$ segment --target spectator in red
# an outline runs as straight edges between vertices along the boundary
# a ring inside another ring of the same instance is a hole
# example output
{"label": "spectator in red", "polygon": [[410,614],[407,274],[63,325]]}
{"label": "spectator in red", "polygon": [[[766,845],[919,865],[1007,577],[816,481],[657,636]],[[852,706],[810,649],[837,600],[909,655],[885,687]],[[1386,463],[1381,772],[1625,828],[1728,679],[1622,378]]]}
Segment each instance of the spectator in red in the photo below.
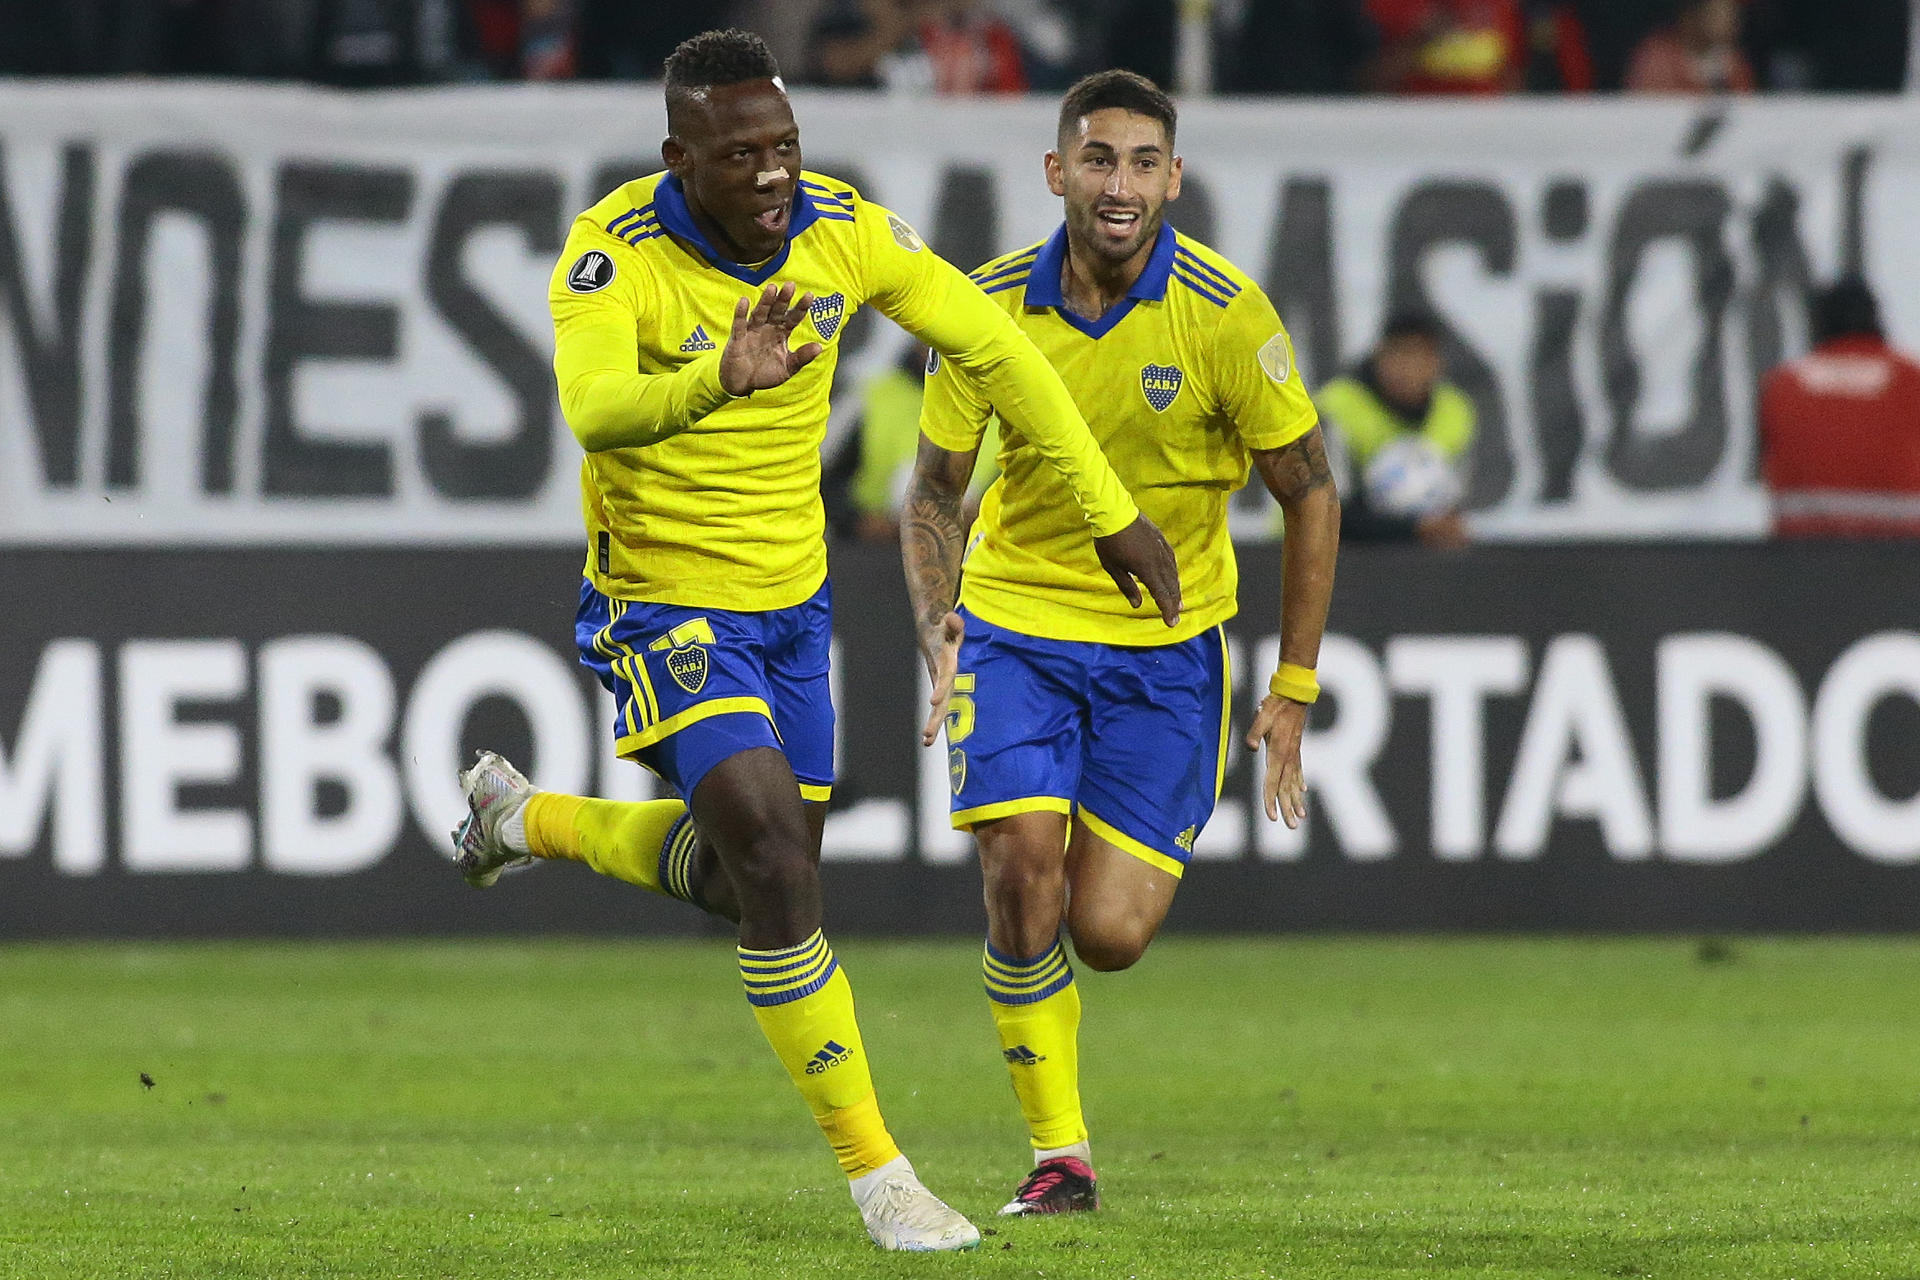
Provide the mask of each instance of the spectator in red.
{"label": "spectator in red", "polygon": [[1526,9],[1526,23],[1529,45],[1524,76],[1524,87],[1531,92],[1589,93],[1597,88],[1594,64],[1585,27],[1576,5],[1566,0],[1531,0]]}
{"label": "spectator in red", "polygon": [[1756,86],[1755,74],[1741,46],[1742,0],[1680,0],[1674,23],[1648,34],[1636,47],[1626,72],[1625,89],[1630,92],[1688,94],[1753,92]]}
{"label": "spectator in red", "polygon": [[1411,94],[1455,94],[1482,95],[1508,93],[1521,87],[1527,63],[1527,37],[1519,0],[1367,0],[1367,10],[1384,36],[1384,49],[1370,81],[1384,91]]}
{"label": "spectator in red", "polygon": [[1817,295],[1812,309],[1813,351],[1768,373],[1761,386],[1760,422],[1764,477],[1772,494],[1774,533],[1783,537],[1920,537],[1920,364],[1892,349],[1884,338],[1876,300],[1864,281],[1846,278]]}
{"label": "spectator in red", "polygon": [[917,27],[920,42],[931,71],[933,92],[948,95],[962,95],[1025,92],[1029,86],[1018,35],[1006,21],[988,12],[978,0],[918,0]]}

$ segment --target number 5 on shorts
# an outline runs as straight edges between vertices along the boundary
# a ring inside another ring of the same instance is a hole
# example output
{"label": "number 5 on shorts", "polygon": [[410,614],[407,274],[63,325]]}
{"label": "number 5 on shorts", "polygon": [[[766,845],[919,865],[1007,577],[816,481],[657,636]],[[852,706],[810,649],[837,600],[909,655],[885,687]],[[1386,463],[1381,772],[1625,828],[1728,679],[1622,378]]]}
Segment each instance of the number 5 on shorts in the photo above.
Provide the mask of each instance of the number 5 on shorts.
{"label": "number 5 on shorts", "polygon": [[976,708],[974,699],[970,696],[976,689],[976,675],[969,673],[955,675],[946,718],[947,741],[950,747],[956,745],[971,734],[975,726]]}

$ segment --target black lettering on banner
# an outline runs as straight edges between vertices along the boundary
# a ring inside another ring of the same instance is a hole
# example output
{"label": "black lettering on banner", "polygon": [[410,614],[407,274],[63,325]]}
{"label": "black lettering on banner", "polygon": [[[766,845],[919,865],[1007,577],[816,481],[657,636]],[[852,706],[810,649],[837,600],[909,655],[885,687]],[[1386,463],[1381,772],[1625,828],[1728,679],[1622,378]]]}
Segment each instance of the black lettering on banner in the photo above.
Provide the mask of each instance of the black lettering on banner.
{"label": "black lettering on banner", "polygon": [[648,159],[638,157],[616,159],[604,162],[594,170],[583,207],[589,207],[630,181],[660,171],[661,167],[659,156]]}
{"label": "black lettering on banner", "polygon": [[1861,276],[1865,275],[1866,251],[1865,187],[1875,154],[1870,147],[1861,146],[1848,150],[1842,162],[1842,210],[1841,241],[1837,258],[1839,276]]}
{"label": "black lettering on banner", "polygon": [[270,316],[265,368],[267,394],[262,482],[266,494],[309,496],[386,496],[393,488],[390,446],[310,440],[296,419],[293,373],[302,362],[318,359],[392,362],[397,354],[399,311],[392,303],[316,301],[302,291],[302,266],[310,229],[324,222],[400,223],[407,217],[413,198],[414,176],[405,169],[372,169],[343,164],[287,163],[279,173],[269,292]]}
{"label": "black lettering on banner", "polygon": [[1577,290],[1549,289],[1540,290],[1535,299],[1534,342],[1530,364],[1529,383],[1537,451],[1543,472],[1538,497],[1541,502],[1565,502],[1572,497],[1572,477],[1584,442],[1585,422],[1572,365],[1573,340],[1579,315],[1581,296]]}
{"label": "black lettering on banner", "polygon": [[73,143],[63,149],[53,269],[46,274],[52,297],[52,323],[44,332],[36,317],[6,181],[4,148],[0,148],[0,289],[26,386],[45,482],[53,487],[72,487],[79,478],[81,396],[81,315],[93,246],[92,219],[96,169],[93,147]]}
{"label": "black lettering on banner", "polygon": [[460,175],[448,184],[434,221],[425,273],[425,289],[434,307],[509,388],[518,409],[511,438],[487,445],[461,441],[451,415],[441,410],[422,414],[419,423],[422,465],[434,490],[451,498],[529,498],[543,487],[552,463],[554,389],[546,357],[462,272],[463,247],[477,229],[501,224],[521,230],[531,251],[550,258],[561,250],[563,239],[562,187],[557,177],[539,172],[485,172]]}
{"label": "black lettering on banner", "polygon": [[236,359],[239,326],[241,262],[248,208],[237,174],[227,156],[212,152],[154,151],[138,157],[127,168],[120,201],[117,260],[114,274],[108,364],[108,485],[120,488],[138,486],[141,478],[141,426],[140,383],[147,342],[148,266],[153,226],[166,213],[186,214],[199,222],[207,243],[212,276],[205,283],[207,374],[201,397],[200,484],[206,493],[229,493],[233,490],[235,429],[238,407]]}
{"label": "black lettering on banner", "polygon": [[[1704,178],[1650,181],[1631,192],[1620,210],[1608,256],[1608,284],[1600,331],[1602,380],[1613,427],[1605,455],[1608,469],[1623,485],[1639,490],[1667,490],[1694,487],[1712,475],[1727,447],[1728,429],[1722,361],[1724,319],[1733,289],[1733,268],[1721,239],[1731,202],[1720,184]],[[1701,340],[1693,362],[1690,412],[1679,430],[1657,436],[1636,430],[1636,412],[1641,396],[1641,374],[1626,332],[1627,306],[1643,259],[1651,247],[1665,240],[1680,240],[1689,247],[1694,279],[1694,300],[1700,315]]]}
{"label": "black lettering on banner", "polygon": [[1511,275],[1516,264],[1517,230],[1515,213],[1504,192],[1489,183],[1466,181],[1432,181],[1409,190],[1395,216],[1391,234],[1387,311],[1418,308],[1438,316],[1445,335],[1443,345],[1447,378],[1474,401],[1478,426],[1473,440],[1466,507],[1478,509],[1499,502],[1513,486],[1514,468],[1505,402],[1495,372],[1448,321],[1428,293],[1423,278],[1424,261],[1435,247],[1461,243],[1477,250],[1486,270],[1496,275]]}
{"label": "black lettering on banner", "polygon": [[958,165],[943,171],[933,207],[931,234],[925,237],[936,253],[963,270],[970,271],[1013,246],[1002,244],[997,194],[992,170]]}
{"label": "black lettering on banner", "polygon": [[[1812,271],[1798,228],[1799,195],[1784,179],[1776,178],[1769,181],[1752,223],[1756,277],[1744,300],[1748,366],[1756,386],[1762,376],[1789,355],[1788,317],[1801,322],[1796,338],[1801,335],[1812,286]],[[1761,449],[1754,448],[1749,474],[1758,477],[1761,465]]]}
{"label": "black lettering on banner", "polygon": [[1332,189],[1325,178],[1288,179],[1282,187],[1265,276],[1265,289],[1294,341],[1296,363],[1309,387],[1316,387],[1336,376],[1342,363],[1340,311],[1333,270]]}
{"label": "black lettering on banner", "polygon": [[1590,205],[1588,189],[1584,181],[1573,178],[1554,179],[1543,194],[1541,218],[1542,228],[1550,239],[1565,242],[1577,241],[1586,234],[1590,220]]}
{"label": "black lettering on banner", "polygon": [[1180,233],[1215,248],[1218,226],[1217,208],[1210,185],[1191,170],[1187,170],[1182,177],[1180,198],[1165,205],[1165,217]]}

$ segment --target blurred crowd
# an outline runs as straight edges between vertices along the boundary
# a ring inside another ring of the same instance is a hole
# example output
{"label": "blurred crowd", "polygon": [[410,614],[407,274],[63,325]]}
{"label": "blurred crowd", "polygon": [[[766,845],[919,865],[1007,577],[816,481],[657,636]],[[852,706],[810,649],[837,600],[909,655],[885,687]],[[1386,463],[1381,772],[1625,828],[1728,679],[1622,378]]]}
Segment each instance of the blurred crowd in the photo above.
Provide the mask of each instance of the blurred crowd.
{"label": "blurred crowd", "polygon": [[765,35],[793,82],[907,92],[970,94],[1057,89],[1088,70],[1124,65],[1189,93],[1268,94],[1607,92],[1893,91],[1909,86],[1915,0],[672,0],[44,0],[0,0],[0,75],[214,75],[306,79],[348,86],[501,79],[657,78],[665,54],[684,37],[715,26],[746,25]]}

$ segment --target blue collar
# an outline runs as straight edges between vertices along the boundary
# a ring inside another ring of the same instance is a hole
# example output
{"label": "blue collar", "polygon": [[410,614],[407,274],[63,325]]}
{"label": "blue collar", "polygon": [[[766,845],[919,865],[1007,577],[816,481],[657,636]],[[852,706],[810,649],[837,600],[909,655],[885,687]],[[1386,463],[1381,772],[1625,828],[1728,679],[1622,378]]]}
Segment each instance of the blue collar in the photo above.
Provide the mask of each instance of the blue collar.
{"label": "blue collar", "polygon": [[792,239],[804,231],[818,219],[818,211],[804,186],[796,186],[787,239],[773,257],[756,268],[741,265],[723,256],[698,229],[687,204],[683,187],[676,175],[669,172],[662,177],[655,190],[654,203],[660,223],[675,236],[691,243],[712,266],[730,276],[752,285],[762,285],[784,266],[789,256]]}
{"label": "blue collar", "polygon": [[1123,299],[1096,320],[1087,320],[1066,307],[1061,284],[1063,268],[1068,250],[1066,228],[1064,224],[1045,242],[1034,259],[1024,295],[1025,305],[1055,308],[1061,319],[1095,340],[1113,329],[1139,301],[1159,301],[1165,298],[1175,255],[1176,234],[1172,224],[1163,221],[1147,263]]}

